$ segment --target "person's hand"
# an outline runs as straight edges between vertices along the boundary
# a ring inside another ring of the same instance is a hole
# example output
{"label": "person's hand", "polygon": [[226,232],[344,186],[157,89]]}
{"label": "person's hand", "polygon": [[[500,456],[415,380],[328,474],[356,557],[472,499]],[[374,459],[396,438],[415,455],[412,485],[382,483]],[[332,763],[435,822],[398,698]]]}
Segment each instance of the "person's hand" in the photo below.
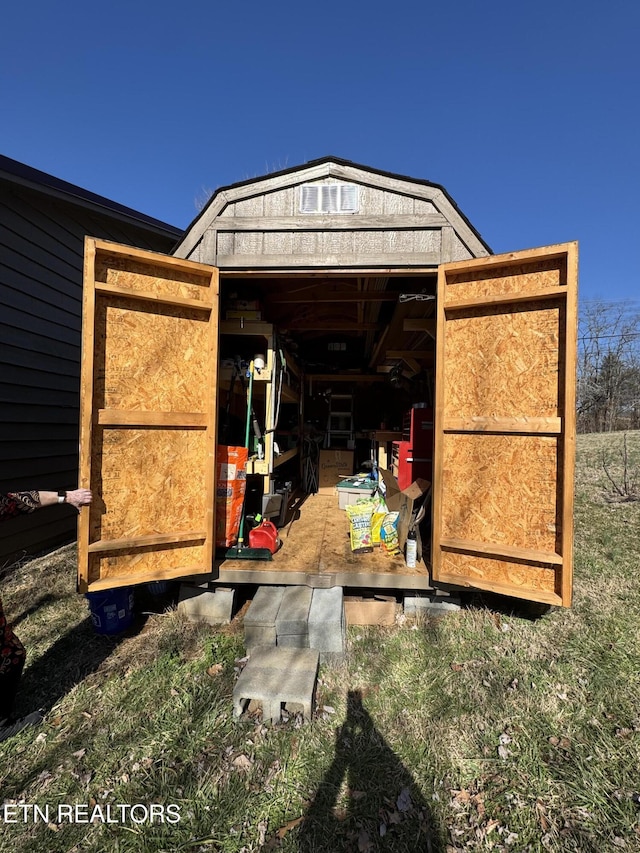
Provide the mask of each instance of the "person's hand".
{"label": "person's hand", "polygon": [[83,488],[78,489],[66,492],[65,502],[72,505],[79,510],[83,506],[90,504],[92,500],[92,493],[89,489]]}

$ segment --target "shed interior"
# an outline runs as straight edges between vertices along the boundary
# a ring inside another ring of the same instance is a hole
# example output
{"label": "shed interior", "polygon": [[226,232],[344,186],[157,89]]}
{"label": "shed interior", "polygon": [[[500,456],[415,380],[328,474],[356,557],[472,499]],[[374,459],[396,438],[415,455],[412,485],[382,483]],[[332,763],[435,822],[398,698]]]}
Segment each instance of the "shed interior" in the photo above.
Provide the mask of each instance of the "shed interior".
{"label": "shed interior", "polygon": [[[417,476],[432,482],[432,429],[429,433],[429,449],[412,468],[402,458],[401,442],[408,444],[410,411],[416,406],[433,423],[435,344],[436,272],[428,271],[410,274],[404,273],[345,274],[321,272],[245,275],[221,272],[221,316],[218,439],[220,444],[244,444],[247,412],[247,369],[252,359],[261,354],[267,368],[254,374],[249,463],[246,509],[250,525],[257,512],[268,517],[278,525],[284,546],[269,564],[246,561],[237,567],[244,571],[300,571],[302,552],[307,554],[306,566],[322,571],[322,554],[332,553],[331,565],[356,574],[428,574],[424,560],[417,569],[408,569],[403,557],[349,554],[347,515],[339,506],[334,484],[339,478],[371,470],[373,462],[397,476],[403,487]],[[427,513],[421,529],[427,563],[431,513]],[[325,466],[335,455],[340,461],[339,470],[322,473]]]}

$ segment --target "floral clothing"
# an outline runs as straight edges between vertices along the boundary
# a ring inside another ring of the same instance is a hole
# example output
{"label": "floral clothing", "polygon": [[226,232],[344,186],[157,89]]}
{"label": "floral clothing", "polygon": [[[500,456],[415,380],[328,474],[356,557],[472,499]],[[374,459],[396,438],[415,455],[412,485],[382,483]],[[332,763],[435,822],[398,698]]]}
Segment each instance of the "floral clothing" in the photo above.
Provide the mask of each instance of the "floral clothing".
{"label": "floral clothing", "polygon": [[40,501],[39,492],[35,490],[33,491],[28,491],[0,494],[0,521],[26,513],[32,512],[40,506]]}
{"label": "floral clothing", "polygon": [[[0,721],[9,716],[26,657],[26,650],[7,622],[0,598]],[[26,513],[32,512],[40,506],[40,500],[38,491],[29,491],[4,494],[0,494],[0,521]]]}

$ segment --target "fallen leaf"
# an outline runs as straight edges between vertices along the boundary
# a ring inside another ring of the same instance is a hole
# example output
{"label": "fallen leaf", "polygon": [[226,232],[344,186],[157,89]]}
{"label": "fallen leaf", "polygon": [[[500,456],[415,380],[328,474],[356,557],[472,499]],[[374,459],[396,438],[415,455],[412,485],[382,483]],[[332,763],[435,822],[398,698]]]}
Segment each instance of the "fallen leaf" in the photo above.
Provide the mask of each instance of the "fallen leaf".
{"label": "fallen leaf", "polygon": [[368,853],[372,848],[372,843],[368,834],[364,829],[361,829],[358,838],[358,850],[362,853]]}
{"label": "fallen leaf", "polygon": [[253,763],[249,757],[244,754],[240,754],[232,762],[236,769],[243,771],[248,771],[251,767]]}
{"label": "fallen leaf", "polygon": [[501,759],[506,760],[509,756],[511,754],[509,750],[504,746],[499,744],[498,749],[498,754]]}
{"label": "fallen leaf", "polygon": [[450,668],[454,671],[460,671],[463,669],[463,665],[458,663],[452,663]]}
{"label": "fallen leaf", "polygon": [[549,828],[549,823],[546,817],[544,805],[540,799],[537,799],[535,805],[535,809],[538,820],[543,831],[546,832]]}
{"label": "fallen leaf", "polygon": [[385,823],[381,823],[379,827],[379,835],[382,837],[386,836],[387,828]]}
{"label": "fallen leaf", "polygon": [[207,673],[211,678],[218,676],[222,672],[224,668],[223,664],[218,663],[214,664],[207,669]]}
{"label": "fallen leaf", "polygon": [[460,790],[452,790],[453,798],[459,803],[467,803],[470,799],[470,795],[468,791],[464,789]]}
{"label": "fallen leaf", "polygon": [[170,695],[174,697],[178,697],[179,696],[179,692],[173,688],[171,688],[170,693]]}
{"label": "fallen leaf", "polygon": [[412,802],[410,792],[408,788],[404,788],[400,793],[396,801],[396,806],[400,812],[406,812],[410,810],[412,806]]}
{"label": "fallen leaf", "polygon": [[276,836],[280,839],[284,838],[289,831],[297,826],[305,819],[301,816],[288,822],[288,823],[279,828],[276,832]]}
{"label": "fallen leaf", "polygon": [[351,790],[350,793],[350,797],[356,801],[361,799],[365,797],[366,796],[366,792],[359,790]]}
{"label": "fallen leaf", "polygon": [[61,725],[63,717],[60,714],[52,719],[51,718],[48,722],[49,725],[54,727],[58,727]]}
{"label": "fallen leaf", "polygon": [[86,748],[83,748],[79,750],[73,753],[72,752],[73,757],[79,759],[83,758],[86,753]]}
{"label": "fallen leaf", "polygon": [[616,730],[616,736],[620,738],[626,739],[627,738],[632,734],[632,730],[627,728],[621,728]]}
{"label": "fallen leaf", "polygon": [[60,829],[60,827],[54,823],[48,823],[47,825],[49,829],[57,833]]}

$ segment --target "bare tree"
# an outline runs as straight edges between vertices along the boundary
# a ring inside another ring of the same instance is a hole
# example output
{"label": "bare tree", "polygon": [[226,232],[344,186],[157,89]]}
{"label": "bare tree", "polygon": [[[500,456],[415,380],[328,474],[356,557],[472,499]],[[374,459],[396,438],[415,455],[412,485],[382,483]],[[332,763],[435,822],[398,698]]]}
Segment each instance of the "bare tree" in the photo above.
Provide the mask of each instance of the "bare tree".
{"label": "bare tree", "polygon": [[640,317],[629,303],[590,302],[585,304],[581,311],[579,324],[578,377],[578,402],[577,406],[578,428],[581,432],[597,432],[638,427],[640,411]]}

